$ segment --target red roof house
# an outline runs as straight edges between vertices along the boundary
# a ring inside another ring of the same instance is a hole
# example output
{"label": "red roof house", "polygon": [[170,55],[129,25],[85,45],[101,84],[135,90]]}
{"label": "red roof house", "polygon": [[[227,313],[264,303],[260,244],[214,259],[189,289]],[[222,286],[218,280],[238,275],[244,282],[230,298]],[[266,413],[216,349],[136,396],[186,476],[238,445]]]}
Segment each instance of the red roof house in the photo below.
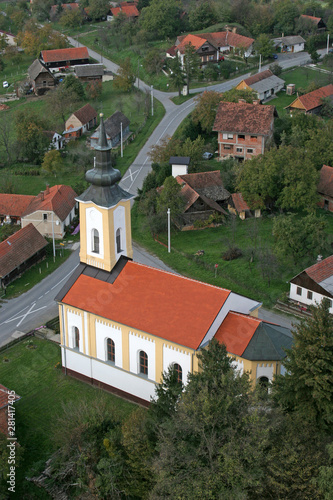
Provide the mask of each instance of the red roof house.
{"label": "red roof house", "polygon": [[120,13],[124,14],[127,18],[134,19],[138,18],[140,13],[139,12],[135,4],[133,3],[126,2],[122,2],[119,7],[113,7],[110,9],[111,13],[110,20],[112,20],[117,17]]}
{"label": "red roof house", "polygon": [[73,48],[69,48],[49,50],[43,50],[40,55],[41,63],[46,67],[55,67],[68,66],[82,64],[89,64],[89,58],[88,49],[85,47],[75,47]]}
{"label": "red roof house", "polygon": [[327,98],[333,98],[333,84],[328,84],[330,85],[325,86],[303,95],[296,98],[286,109],[290,109],[289,110],[291,114],[293,110],[298,110],[307,113],[317,114],[320,113],[323,102],[322,99]]}
{"label": "red roof house", "polygon": [[262,106],[258,102],[251,104],[242,101],[237,103],[225,102],[220,102],[216,115],[213,130],[218,132],[219,154],[220,159],[229,156],[244,160],[249,159],[256,155],[263,154],[265,150],[270,144],[273,138],[273,132],[274,118],[276,114],[275,106],[269,105]]}
{"label": "red roof house", "polygon": [[320,177],[319,182],[317,187],[317,191],[320,197],[320,201],[318,204],[320,207],[333,212],[333,167],[325,165],[324,164],[320,171]]}
{"label": "red roof house", "polygon": [[65,127],[66,129],[63,133],[66,139],[70,139],[80,137],[84,133],[97,125],[97,113],[93,107],[89,103],[84,106],[75,112],[70,116],[66,122]]}
{"label": "red roof house", "polygon": [[21,217],[26,211],[31,202],[35,199],[35,196],[29,195],[20,195],[14,194],[0,193],[0,222],[10,223],[13,222],[15,223],[20,221]]}
{"label": "red roof house", "polygon": [[48,243],[36,228],[30,223],[25,227],[16,232],[4,241],[0,243],[0,286],[4,287],[19,275],[25,270],[30,267],[42,258],[45,254],[43,251]]}

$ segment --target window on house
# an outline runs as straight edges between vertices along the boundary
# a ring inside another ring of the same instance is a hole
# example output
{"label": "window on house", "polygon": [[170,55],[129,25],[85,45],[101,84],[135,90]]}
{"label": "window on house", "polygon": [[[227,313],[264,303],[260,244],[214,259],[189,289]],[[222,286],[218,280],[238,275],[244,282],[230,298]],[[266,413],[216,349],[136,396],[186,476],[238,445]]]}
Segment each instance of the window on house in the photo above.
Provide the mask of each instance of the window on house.
{"label": "window on house", "polygon": [[325,199],[324,202],[324,209],[327,210],[329,209],[329,201]]}
{"label": "window on house", "polygon": [[92,252],[97,253],[99,253],[99,233],[97,229],[93,229],[92,232]]}
{"label": "window on house", "polygon": [[252,154],[253,154],[254,150],[252,148],[248,148],[247,151],[247,153]]}
{"label": "window on house", "polygon": [[46,87],[47,86],[47,82],[45,81],[43,81],[43,86]]}
{"label": "window on house", "polygon": [[116,232],[116,243],[117,253],[120,253],[122,251],[121,238],[121,230],[119,227]]}
{"label": "window on house", "polygon": [[328,299],[327,299],[329,303],[329,308],[332,308],[332,300]]}
{"label": "window on house", "polygon": [[114,364],[115,360],[115,344],[113,340],[109,338],[107,340],[107,361],[113,362]]}
{"label": "window on house", "polygon": [[73,348],[75,349],[79,349],[80,345],[80,333],[78,328],[76,327],[74,327],[73,330]]}
{"label": "window on house", "polygon": [[256,135],[252,135],[250,136],[251,140],[256,140],[257,138],[257,136]]}
{"label": "window on house", "polygon": [[311,299],[312,301],[313,295],[312,291],[308,291],[307,293],[307,297],[310,301]]}
{"label": "window on house", "polygon": [[296,292],[296,294],[301,296],[302,294],[302,288],[301,287],[297,287]]}
{"label": "window on house", "polygon": [[182,369],[180,365],[176,363],[174,365],[174,369],[177,376],[177,381],[178,383],[182,383]]}
{"label": "window on house", "polygon": [[233,134],[227,133],[223,133],[223,139],[228,140],[233,139]]}
{"label": "window on house", "polygon": [[231,150],[232,148],[232,146],[228,145],[224,145],[224,149],[227,150]]}
{"label": "window on house", "polygon": [[239,134],[238,137],[238,139],[243,140],[245,140],[245,135],[243,134]]}
{"label": "window on house", "polygon": [[139,354],[139,373],[144,375],[148,375],[148,356],[145,351],[140,351]]}
{"label": "window on house", "polygon": [[236,148],[236,152],[241,153],[243,152],[243,148]]}
{"label": "window on house", "polygon": [[206,47],[202,47],[202,51],[207,51],[208,49],[207,45]]}
{"label": "window on house", "polygon": [[48,215],[49,214],[45,213],[43,215],[43,220],[46,221],[47,221]]}

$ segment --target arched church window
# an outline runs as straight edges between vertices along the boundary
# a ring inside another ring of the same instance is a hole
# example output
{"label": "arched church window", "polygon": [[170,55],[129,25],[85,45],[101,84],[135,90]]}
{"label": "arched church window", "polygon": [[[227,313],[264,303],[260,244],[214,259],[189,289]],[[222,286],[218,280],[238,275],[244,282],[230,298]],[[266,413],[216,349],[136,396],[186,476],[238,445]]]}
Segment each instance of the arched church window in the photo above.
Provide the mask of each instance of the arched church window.
{"label": "arched church window", "polygon": [[177,382],[181,384],[182,382],[182,368],[178,363],[174,363],[174,369],[177,376]]}
{"label": "arched church window", "polygon": [[78,328],[77,327],[73,327],[73,348],[78,349],[79,349],[80,345],[80,333]]}
{"label": "arched church window", "polygon": [[107,340],[107,360],[111,362],[115,362],[115,344],[113,340],[109,338]]}
{"label": "arched church window", "polygon": [[268,377],[264,376],[261,376],[257,381],[260,386],[261,387],[266,390],[268,390],[269,385],[269,381]]}
{"label": "arched church window", "polygon": [[99,253],[99,233],[97,229],[93,229],[92,232],[92,252],[97,253]]}
{"label": "arched church window", "polygon": [[139,373],[146,375],[148,375],[148,356],[146,352],[144,351],[140,351],[139,354]]}
{"label": "arched church window", "polygon": [[116,245],[117,253],[120,253],[122,250],[121,232],[121,230],[119,227],[116,232]]}

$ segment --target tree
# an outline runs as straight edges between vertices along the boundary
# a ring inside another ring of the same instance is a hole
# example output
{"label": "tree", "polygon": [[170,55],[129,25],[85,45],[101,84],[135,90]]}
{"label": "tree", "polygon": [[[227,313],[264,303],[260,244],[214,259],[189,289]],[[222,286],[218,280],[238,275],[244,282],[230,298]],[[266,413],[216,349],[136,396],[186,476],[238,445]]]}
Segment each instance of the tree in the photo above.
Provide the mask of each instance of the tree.
{"label": "tree", "polygon": [[261,34],[257,39],[254,44],[254,46],[256,53],[261,55],[264,60],[269,58],[273,56],[272,55],[274,51],[274,45],[272,41],[269,37],[269,36],[265,34]]}
{"label": "tree", "polygon": [[151,74],[159,74],[161,71],[164,64],[164,60],[161,56],[161,51],[157,48],[151,48],[147,53],[144,60],[143,64],[146,71]]}
{"label": "tree", "polygon": [[189,22],[191,30],[200,30],[216,23],[216,14],[215,7],[214,3],[210,0],[202,0],[190,9],[189,16]]}
{"label": "tree", "polygon": [[196,51],[196,48],[190,43],[185,46],[184,55],[184,70],[186,81],[187,89],[187,93],[189,93],[190,87],[190,83],[194,77],[198,76],[200,62],[200,58]]}
{"label": "tree", "polygon": [[62,171],[64,165],[63,160],[59,151],[54,149],[45,153],[44,158],[42,165],[42,170],[49,174],[51,174],[55,176]]}
{"label": "tree", "polygon": [[222,94],[218,92],[214,91],[206,91],[196,98],[196,106],[192,114],[192,119],[195,124],[200,123],[201,128],[204,132],[211,133],[215,119],[217,110],[219,103],[222,99]]}
{"label": "tree", "polygon": [[76,94],[78,99],[83,100],[85,97],[85,93],[84,88],[81,81],[72,74],[68,75],[65,79],[63,85],[66,90],[69,90]]}
{"label": "tree", "polygon": [[69,28],[73,28],[78,27],[82,25],[84,21],[84,17],[82,13],[78,10],[66,9],[64,9],[60,17],[59,21],[62,26]]}
{"label": "tree", "polygon": [[91,99],[97,100],[102,94],[102,82],[97,80],[95,80],[87,84],[86,89],[87,96]]}
{"label": "tree", "polygon": [[274,30],[277,32],[283,33],[286,35],[290,35],[294,34],[295,24],[295,19],[299,19],[299,10],[296,4],[287,0],[281,0],[274,5]]}
{"label": "tree", "polygon": [[39,25],[33,18],[25,26],[24,30],[18,33],[17,37],[19,45],[23,47],[28,55],[38,57],[41,51],[50,49],[65,48],[67,45],[67,38],[60,33],[53,30],[51,24],[47,24],[43,26]]}
{"label": "tree", "polygon": [[93,20],[97,20],[105,18],[110,8],[110,4],[108,0],[89,0],[89,15],[92,19]]}
{"label": "tree", "polygon": [[272,72],[274,75],[279,76],[282,72],[282,68],[278,63],[274,63],[269,66],[269,68]]}
{"label": "tree", "polygon": [[156,485],[151,498],[187,498],[212,500],[218,498],[229,499],[248,498],[247,493],[251,492],[254,498],[260,498],[262,467],[267,436],[265,425],[266,416],[251,405],[251,394],[249,378],[247,374],[240,375],[232,366],[232,360],[227,354],[225,346],[215,341],[211,341],[207,349],[203,349],[199,354],[200,372],[190,375],[188,383],[176,406],[176,411],[170,420],[161,429],[158,447],[159,455],[155,461]]}
{"label": "tree", "polygon": [[282,215],[275,218],[273,226],[273,233],[276,242],[275,245],[276,252],[282,256],[286,257],[290,256],[294,261],[295,264],[300,262],[305,257],[314,256],[323,251],[327,245],[325,236],[326,224],[323,219],[313,214],[310,214],[304,217],[300,217],[294,214]]}
{"label": "tree", "polygon": [[181,4],[176,0],[152,0],[147,7],[142,8],[139,20],[139,25],[149,38],[154,39],[164,39],[173,37],[180,33],[181,23],[180,19],[181,11]]}
{"label": "tree", "polygon": [[318,429],[332,429],[333,417],[332,409],[333,405],[333,316],[330,312],[330,303],[329,299],[323,299],[319,305],[309,307],[313,316],[301,319],[300,323],[296,325],[293,333],[294,337],[294,346],[287,351],[287,356],[283,362],[286,372],[284,376],[278,376],[273,385],[274,398],[287,410],[299,413],[305,421],[312,423]]}
{"label": "tree", "polygon": [[9,166],[12,162],[14,157],[14,152],[15,150],[13,146],[14,145],[13,126],[13,120],[9,119],[9,115],[7,111],[2,111],[0,118],[0,144],[6,152],[7,159],[7,163]]}
{"label": "tree", "polygon": [[22,156],[35,163],[39,163],[44,155],[45,150],[49,144],[49,139],[44,135],[43,130],[47,130],[47,123],[42,119],[38,113],[31,110],[21,110],[16,111],[15,122],[17,138],[19,149]]}
{"label": "tree", "polygon": [[183,69],[179,58],[177,57],[173,59],[170,59],[168,63],[170,71],[170,79],[175,87],[177,88],[180,97],[181,95],[181,91],[185,83],[185,77]]}
{"label": "tree", "polygon": [[131,63],[130,57],[127,57],[121,64],[120,62],[119,68],[116,75],[114,79],[114,88],[124,91],[122,92],[127,92],[131,91],[133,86],[136,79]]}
{"label": "tree", "polygon": [[72,111],[73,111],[73,108],[80,100],[78,95],[73,88],[65,86],[63,82],[53,90],[52,90],[46,94],[45,99],[49,113],[49,116],[53,116],[57,120],[61,120],[61,126],[65,128],[66,115]]}
{"label": "tree", "polygon": [[49,15],[50,13],[51,7],[54,3],[53,0],[34,0],[32,4],[32,11],[33,15],[37,18],[38,21],[44,21],[48,19],[49,19]]}
{"label": "tree", "polygon": [[167,227],[167,210],[170,209],[172,219],[175,220],[182,214],[185,204],[184,198],[180,195],[181,187],[174,177],[170,176],[171,177],[166,178],[164,182],[162,191],[157,199],[157,204],[156,209],[157,215],[165,216],[165,227]]}

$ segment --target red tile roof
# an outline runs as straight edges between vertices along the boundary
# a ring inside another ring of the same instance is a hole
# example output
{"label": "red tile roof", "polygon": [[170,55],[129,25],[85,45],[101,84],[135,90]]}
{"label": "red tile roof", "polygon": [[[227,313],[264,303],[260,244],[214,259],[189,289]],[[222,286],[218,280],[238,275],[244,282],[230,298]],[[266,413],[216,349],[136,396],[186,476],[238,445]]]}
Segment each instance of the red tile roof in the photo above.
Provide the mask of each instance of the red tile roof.
{"label": "red tile roof", "polygon": [[306,15],[302,14],[304,15],[301,15],[301,19],[302,18],[308,19],[312,21],[316,24],[318,24],[321,20],[322,19],[317,17]]}
{"label": "red tile roof", "polygon": [[[182,35],[177,37],[177,41],[180,42],[178,46],[189,36],[197,38],[202,38],[204,42],[200,44],[199,40],[196,43],[198,44],[198,48],[200,48],[202,44],[207,41],[217,48],[229,46],[234,47],[243,47],[247,49],[254,43],[254,39],[237,34],[230,31],[225,31],[223,32],[204,33],[193,35]],[[192,41],[191,44],[195,45]]]}
{"label": "red tile roof", "polygon": [[184,211],[187,211],[190,206],[192,206],[199,197],[199,195],[192,187],[187,184],[182,180],[181,176],[177,176],[176,179],[179,184],[183,186],[181,192],[182,197],[183,197],[186,202],[185,206]]}
{"label": "red tile roof", "polygon": [[35,198],[35,196],[25,195],[10,194],[0,193],[0,215],[8,215],[14,217],[21,217],[22,215],[30,204]]}
{"label": "red tile roof", "polygon": [[242,194],[240,193],[235,193],[233,194],[232,195],[232,200],[235,208],[238,213],[243,211],[250,210],[249,207],[243,198]]}
{"label": "red tile roof", "polygon": [[317,189],[318,193],[333,197],[333,167],[328,166],[324,164],[320,171],[320,177]]}
{"label": "red tile roof", "polygon": [[[6,407],[9,403],[8,394],[10,391],[10,393],[14,392],[5,387],[4,385],[0,384],[0,409]],[[14,398],[13,400],[11,397],[10,401],[12,402],[15,402],[21,398],[18,394],[15,393]]]}
{"label": "red tile roof", "polygon": [[246,79],[244,79],[244,82],[249,86],[250,86],[256,83],[272,76],[273,76],[273,74],[271,70],[268,69],[261,72],[251,76]]}
{"label": "red tile roof", "polygon": [[0,244],[0,276],[4,277],[42,249],[48,244],[44,238],[34,226],[31,222],[25,227],[21,229],[2,242]]}
{"label": "red tile roof", "polygon": [[214,338],[219,342],[225,344],[228,352],[241,357],[262,320],[246,315],[230,311],[229,311],[227,315],[217,331]]}
{"label": "red tile roof", "polygon": [[333,255],[332,255],[327,258],[318,263],[317,263],[310,267],[306,269],[305,270],[305,271],[309,277],[313,279],[315,282],[320,283],[324,280],[332,276],[333,276]]}
{"label": "red tile roof", "polygon": [[89,104],[89,103],[84,106],[72,114],[84,125],[88,123],[92,120],[96,118],[97,118],[97,113],[93,107]]}
{"label": "red tile roof", "polygon": [[275,111],[275,107],[271,105],[266,105],[243,103],[220,102],[217,112],[213,128],[214,131],[223,132],[230,132],[256,134],[265,136],[270,134],[273,124]]}
{"label": "red tile roof", "polygon": [[84,59],[89,59],[88,51],[86,47],[79,47],[75,48],[69,48],[49,50],[45,50],[41,52],[42,58],[45,63],[58,62],[63,62],[79,60]]}
{"label": "red tile roof", "polygon": [[127,262],[125,266],[113,284],[101,281],[85,275],[80,276],[63,299],[62,302],[132,328],[196,350],[205,336],[229,295],[230,291],[132,262]]}
{"label": "red tile roof", "polygon": [[121,11],[123,13],[129,18],[137,17],[139,16],[139,12],[136,6],[137,5],[130,4],[132,5],[126,5],[126,3],[122,3],[121,7],[117,7],[111,8],[112,16],[117,17]]}
{"label": "red tile roof", "polygon": [[[287,107],[293,108],[294,103],[300,102],[303,107],[307,112],[322,105],[322,99],[333,95],[333,84],[329,84],[329,85],[322,87],[311,92],[307,94],[300,96]],[[299,107],[298,105],[294,107]]]}
{"label": "red tile roof", "polygon": [[30,214],[37,211],[53,211],[58,216],[61,221],[64,221],[76,204],[76,193],[70,186],[62,185],[57,185],[48,189],[36,196],[27,208],[23,216]]}
{"label": "red tile roof", "polygon": [[207,39],[200,35],[200,36],[196,35],[188,34],[181,42],[177,47],[177,50],[179,50],[179,52],[183,54],[185,51],[185,47],[190,44],[197,50],[205,43],[206,43]]}

